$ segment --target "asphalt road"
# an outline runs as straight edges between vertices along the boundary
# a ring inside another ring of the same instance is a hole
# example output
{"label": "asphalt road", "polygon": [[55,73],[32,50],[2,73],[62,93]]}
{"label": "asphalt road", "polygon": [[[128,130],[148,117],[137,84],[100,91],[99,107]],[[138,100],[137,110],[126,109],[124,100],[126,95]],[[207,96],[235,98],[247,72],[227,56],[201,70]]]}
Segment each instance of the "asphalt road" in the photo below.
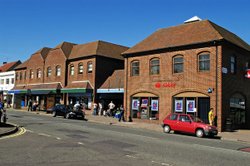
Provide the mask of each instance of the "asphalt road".
{"label": "asphalt road", "polygon": [[34,166],[38,165],[61,166],[68,165],[75,166],[79,165],[84,166],[107,166],[128,165],[132,166],[163,165],[167,166],[170,165],[186,166],[193,165],[226,165],[230,166],[237,165],[249,165],[250,161],[250,153],[239,151],[242,148],[250,147],[250,144],[246,144],[238,142],[234,142],[211,138],[204,138],[202,139],[192,136],[177,134],[167,134],[151,131],[111,125],[107,125],[80,120],[70,120],[59,117],[55,117],[45,115],[33,114],[27,112],[13,111],[8,111],[9,122],[15,123],[23,127],[27,131],[23,134],[17,134],[12,137],[0,139],[0,166],[20,166],[26,165]]}

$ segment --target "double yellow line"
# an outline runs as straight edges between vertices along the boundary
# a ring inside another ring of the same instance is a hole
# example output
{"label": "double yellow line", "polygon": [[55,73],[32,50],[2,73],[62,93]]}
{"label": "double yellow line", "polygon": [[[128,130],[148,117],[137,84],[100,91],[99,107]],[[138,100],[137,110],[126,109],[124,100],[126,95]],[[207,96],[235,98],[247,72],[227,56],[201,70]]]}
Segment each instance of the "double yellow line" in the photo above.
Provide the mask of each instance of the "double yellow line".
{"label": "double yellow line", "polygon": [[18,131],[14,134],[9,135],[1,137],[0,136],[0,140],[3,140],[4,139],[16,137],[22,135],[26,132],[26,129],[22,127],[18,127]]}

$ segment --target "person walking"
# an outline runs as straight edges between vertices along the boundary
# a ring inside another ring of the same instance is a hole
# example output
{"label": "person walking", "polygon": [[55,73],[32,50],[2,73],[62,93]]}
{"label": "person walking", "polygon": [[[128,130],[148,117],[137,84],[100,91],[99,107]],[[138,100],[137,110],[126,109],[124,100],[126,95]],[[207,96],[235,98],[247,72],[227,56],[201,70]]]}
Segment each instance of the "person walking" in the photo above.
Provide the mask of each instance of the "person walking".
{"label": "person walking", "polygon": [[211,126],[214,125],[214,120],[215,116],[214,113],[213,108],[211,108],[208,114],[209,123]]}
{"label": "person walking", "polygon": [[98,107],[96,103],[94,103],[93,106],[93,111],[92,115],[95,115],[93,116],[97,115],[98,109],[97,111],[97,107]]}
{"label": "person walking", "polygon": [[0,124],[1,122],[2,117],[4,106],[4,105],[1,99],[0,100]]}
{"label": "person walking", "polygon": [[28,104],[28,111],[32,111],[32,107],[33,103],[32,105],[32,101],[33,100],[29,99]]}
{"label": "person walking", "polygon": [[125,122],[124,113],[124,109],[122,105],[119,107],[120,112],[119,123],[122,119],[123,122]]}
{"label": "person walking", "polygon": [[111,116],[113,116],[114,112],[115,104],[114,105],[113,101],[111,101],[108,106],[110,111]]}
{"label": "person walking", "polygon": [[103,108],[102,103],[99,102],[98,106],[98,110],[99,116],[102,116],[103,114]]}

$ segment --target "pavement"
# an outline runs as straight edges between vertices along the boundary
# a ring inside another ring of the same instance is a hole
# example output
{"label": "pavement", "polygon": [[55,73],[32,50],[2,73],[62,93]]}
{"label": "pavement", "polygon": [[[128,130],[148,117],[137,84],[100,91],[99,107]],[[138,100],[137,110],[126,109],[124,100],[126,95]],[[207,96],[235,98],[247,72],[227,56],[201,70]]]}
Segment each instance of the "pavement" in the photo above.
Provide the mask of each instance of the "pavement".
{"label": "pavement", "polygon": [[[90,122],[100,123],[108,125],[115,125],[120,126],[133,128],[137,128],[151,130],[159,132],[163,132],[162,126],[156,122],[158,121],[153,120],[149,120],[133,119],[133,122],[119,122],[117,118],[108,117],[102,116],[94,116],[92,115],[90,110],[88,110],[87,109],[85,118]],[[236,141],[248,143],[250,144],[250,130],[245,130],[241,129],[243,130],[235,130],[231,132],[219,132],[218,135],[222,140]],[[0,123],[0,137],[12,134],[18,131],[18,126],[8,123],[6,124]],[[52,115],[42,111],[37,111],[33,112],[34,111],[28,113],[30,113],[47,115],[48,116],[52,116]],[[18,111],[28,111],[26,110],[15,110]],[[11,111],[11,110],[12,109],[8,110]]]}

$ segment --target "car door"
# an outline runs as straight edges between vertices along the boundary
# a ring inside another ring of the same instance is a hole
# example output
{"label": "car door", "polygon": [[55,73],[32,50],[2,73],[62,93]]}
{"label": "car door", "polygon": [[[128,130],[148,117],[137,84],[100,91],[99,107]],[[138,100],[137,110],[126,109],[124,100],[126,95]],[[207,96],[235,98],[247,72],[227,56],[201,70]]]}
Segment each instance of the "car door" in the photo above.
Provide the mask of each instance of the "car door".
{"label": "car door", "polygon": [[193,133],[192,132],[193,125],[191,120],[189,116],[187,115],[181,115],[179,116],[178,127],[178,131],[189,133]]}

